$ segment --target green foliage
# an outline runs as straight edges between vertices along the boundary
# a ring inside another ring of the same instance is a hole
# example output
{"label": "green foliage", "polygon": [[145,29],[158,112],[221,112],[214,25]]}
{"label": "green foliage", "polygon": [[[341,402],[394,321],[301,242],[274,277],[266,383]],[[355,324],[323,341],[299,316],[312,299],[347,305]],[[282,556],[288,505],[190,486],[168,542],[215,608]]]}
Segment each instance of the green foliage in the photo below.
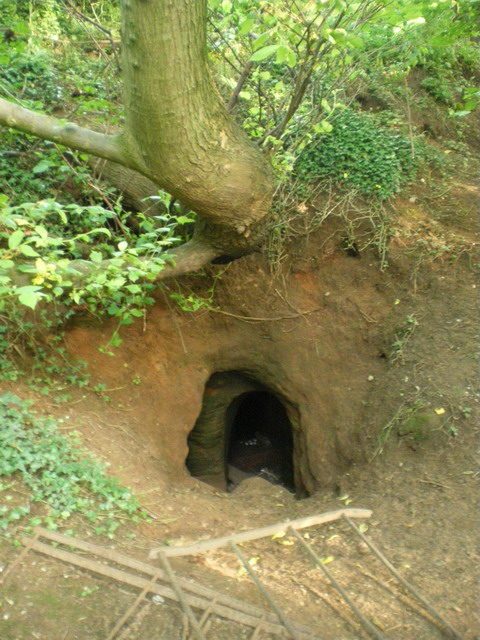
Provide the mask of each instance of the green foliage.
{"label": "green foliage", "polygon": [[[381,203],[395,194],[413,178],[426,153],[415,140],[414,126],[410,120],[408,138],[402,133],[405,122],[405,102],[411,71],[418,71],[425,90],[447,104],[457,121],[477,107],[480,99],[474,78],[479,68],[479,55],[472,43],[479,33],[478,2],[467,0],[453,2],[361,0],[357,2],[305,2],[294,6],[285,0],[213,0],[209,1],[209,51],[223,95],[228,100],[245,65],[251,65],[235,107],[236,115],[251,138],[270,151],[279,180],[286,185],[293,175],[302,179],[301,200],[308,199],[317,183],[328,184]],[[30,339],[34,321],[28,323],[21,314],[25,307],[35,308],[35,323],[40,321],[39,301],[61,305],[60,317],[79,311],[115,318],[123,325],[143,316],[152,299],[153,280],[166,261],[162,251],[178,241],[183,220],[169,216],[154,220],[139,216],[136,228],[131,225],[114,191],[99,189],[82,154],[74,154],[4,129],[0,133],[0,189],[9,199],[1,203],[0,242],[0,310],[5,318],[0,350],[12,352],[8,344],[13,328],[37,352],[39,343]],[[120,123],[118,67],[119,7],[109,0],[75,3],[87,19],[57,0],[3,1],[0,25],[0,93],[30,107],[112,129]],[[380,109],[396,110],[397,123],[385,125],[385,114],[366,114],[349,107],[358,90],[387,99]],[[383,266],[389,229],[382,209],[380,215],[370,216]],[[303,77],[310,75],[310,81],[297,109],[283,126],[285,115]],[[181,297],[176,301],[185,309],[196,310],[202,302]],[[78,277],[79,259],[89,261],[90,275]],[[23,284],[12,278],[12,261],[27,279]],[[4,360],[5,377],[17,375]],[[57,320],[42,318],[54,331]],[[9,247],[9,234],[20,242]],[[282,235],[286,227],[278,225],[276,233]],[[348,243],[354,241],[349,228]],[[120,339],[115,331],[113,344]]]}
{"label": "green foliage", "polygon": [[391,131],[378,124],[373,115],[356,112],[350,109],[344,109],[331,116],[332,131],[316,137],[305,148],[296,163],[295,172],[297,176],[308,182],[329,178],[334,180],[339,187],[356,189],[363,195],[384,200],[396,194],[404,184],[413,179],[418,166],[419,146],[415,146],[412,153],[412,142],[400,133]]}
{"label": "green foliage", "polygon": [[[52,200],[48,200],[11,206],[5,197],[0,198],[0,312],[1,316],[0,351],[0,370],[7,379],[18,378],[18,369],[9,362],[21,346],[29,347],[37,354],[43,353],[42,363],[46,366],[57,367],[56,360],[51,363],[46,344],[42,350],[35,331],[35,323],[57,333],[65,320],[77,311],[115,318],[119,327],[130,324],[137,318],[143,317],[147,307],[153,303],[154,280],[171,258],[164,253],[165,249],[173,247],[180,239],[177,230],[192,219],[184,215],[177,218],[168,214],[150,218],[138,215],[138,228],[134,232],[127,226],[121,209],[117,212],[97,206],[62,205]],[[30,320],[25,318],[25,308],[36,309],[40,302],[49,304],[48,312],[42,306]],[[116,329],[108,346],[118,345],[121,341]],[[49,345],[57,350],[60,345],[51,340]]]}
{"label": "green foliage", "polygon": [[[18,205],[23,203],[52,198],[66,203],[77,199],[89,205],[100,199],[99,193],[91,190],[98,183],[92,176],[84,154],[65,153],[54,143],[36,141],[28,136],[15,134],[11,131],[0,131],[0,183],[3,193],[8,197],[11,204]],[[109,191],[104,189],[105,195],[109,195]]]}
{"label": "green foliage", "polygon": [[[148,296],[151,286],[137,283],[152,282],[167,262],[161,250],[172,245],[178,240],[173,234],[174,226],[167,217],[163,219],[164,227],[152,228],[137,236],[127,230],[114,212],[100,207],[82,207],[73,204],[63,206],[51,199],[12,207],[4,199],[0,204],[0,267],[3,271],[1,282],[0,299],[5,302],[14,298],[33,309],[40,300],[48,302],[60,301],[65,304],[83,307],[93,313],[101,313],[121,317],[124,324],[149,302]],[[31,284],[18,286],[11,277],[13,267],[30,276]],[[82,258],[86,258],[93,273],[82,277]],[[113,228],[118,223],[119,231]]]}
{"label": "green foliage", "polygon": [[75,514],[82,516],[92,525],[96,533],[112,536],[119,525],[119,517],[126,517],[138,522],[144,515],[136,499],[129,490],[123,487],[113,478],[107,475],[103,464],[95,460],[81,448],[78,438],[73,435],[66,436],[60,433],[53,419],[37,415],[31,411],[30,403],[12,394],[3,394],[0,398],[0,476],[13,482],[21,481],[29,493],[28,499],[10,507],[12,496],[7,493],[10,486],[0,482],[0,491],[4,494],[0,508],[0,531],[6,532],[12,524],[19,524],[32,514],[34,504],[42,505],[28,521],[29,525],[45,525],[51,528],[58,528],[58,522],[65,522]]}
{"label": "green foliage", "polygon": [[442,75],[429,75],[421,82],[421,86],[432,96],[438,101],[448,105],[453,103],[455,96],[451,83]]}
{"label": "green foliage", "polygon": [[56,76],[55,69],[50,55],[44,51],[33,54],[23,51],[19,52],[14,50],[3,54],[3,63],[0,67],[0,85],[2,89],[12,93],[41,109],[47,106],[58,103],[63,98],[64,88]]}
{"label": "green foliage", "polygon": [[193,293],[186,295],[174,292],[170,293],[170,297],[178,306],[182,311],[191,313],[199,311],[212,309],[212,298],[203,298]]}

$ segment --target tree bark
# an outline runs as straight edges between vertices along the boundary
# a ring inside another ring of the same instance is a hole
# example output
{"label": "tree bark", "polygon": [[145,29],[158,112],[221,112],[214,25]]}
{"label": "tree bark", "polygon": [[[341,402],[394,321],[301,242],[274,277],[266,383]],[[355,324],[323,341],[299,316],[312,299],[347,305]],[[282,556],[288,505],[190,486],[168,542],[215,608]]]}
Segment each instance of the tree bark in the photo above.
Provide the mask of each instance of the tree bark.
{"label": "tree bark", "polygon": [[102,159],[92,158],[89,164],[92,168],[95,176],[105,181],[120,191],[123,197],[123,205],[127,209],[143,213],[150,216],[161,215],[165,213],[166,207],[160,205],[150,197],[158,195],[159,186],[144,176],[135,171],[113,162]]}

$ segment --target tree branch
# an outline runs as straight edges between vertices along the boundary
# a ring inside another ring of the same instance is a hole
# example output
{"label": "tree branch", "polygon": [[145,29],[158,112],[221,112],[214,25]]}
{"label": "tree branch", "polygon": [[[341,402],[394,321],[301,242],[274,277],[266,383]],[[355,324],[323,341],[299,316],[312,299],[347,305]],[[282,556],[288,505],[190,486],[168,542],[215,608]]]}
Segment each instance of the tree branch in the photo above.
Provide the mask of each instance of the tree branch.
{"label": "tree branch", "polygon": [[122,146],[122,134],[106,135],[51,116],[38,113],[22,107],[4,99],[0,98],[0,124],[61,144],[76,150],[81,151],[125,165],[133,168],[133,163],[129,159]]}
{"label": "tree branch", "polygon": [[248,61],[244,67],[241,73],[236,86],[229,100],[227,107],[227,112],[232,112],[237,103],[240,94],[247,80],[253,66],[253,62]]}

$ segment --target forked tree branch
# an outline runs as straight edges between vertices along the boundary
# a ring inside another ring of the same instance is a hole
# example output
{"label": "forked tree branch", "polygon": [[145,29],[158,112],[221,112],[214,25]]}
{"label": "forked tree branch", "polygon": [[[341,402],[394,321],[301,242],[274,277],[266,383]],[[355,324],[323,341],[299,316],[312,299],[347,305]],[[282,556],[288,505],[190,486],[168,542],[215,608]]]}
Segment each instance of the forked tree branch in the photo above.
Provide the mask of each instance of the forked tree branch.
{"label": "forked tree branch", "polygon": [[122,134],[112,135],[106,135],[57,118],[32,111],[4,99],[0,98],[0,124],[64,145],[72,149],[85,152],[127,166],[133,167],[122,145]]}

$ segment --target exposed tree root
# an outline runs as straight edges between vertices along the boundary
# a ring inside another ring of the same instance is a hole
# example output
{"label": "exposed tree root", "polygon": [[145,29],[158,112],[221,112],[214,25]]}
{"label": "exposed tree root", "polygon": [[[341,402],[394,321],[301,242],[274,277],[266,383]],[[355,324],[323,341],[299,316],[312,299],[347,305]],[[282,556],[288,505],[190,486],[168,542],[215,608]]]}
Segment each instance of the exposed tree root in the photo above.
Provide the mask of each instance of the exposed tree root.
{"label": "exposed tree root", "polygon": [[[200,269],[208,264],[216,257],[218,257],[218,250],[208,245],[197,240],[192,240],[169,251],[165,252],[165,256],[172,260],[156,277],[157,282],[165,280],[172,277],[177,277]],[[78,272],[80,280],[82,275],[87,275],[93,271],[100,271],[108,267],[110,260],[105,260],[99,265],[94,265],[90,262],[85,260],[77,260],[70,263],[69,268]],[[148,263],[148,258],[144,258],[143,261]]]}

